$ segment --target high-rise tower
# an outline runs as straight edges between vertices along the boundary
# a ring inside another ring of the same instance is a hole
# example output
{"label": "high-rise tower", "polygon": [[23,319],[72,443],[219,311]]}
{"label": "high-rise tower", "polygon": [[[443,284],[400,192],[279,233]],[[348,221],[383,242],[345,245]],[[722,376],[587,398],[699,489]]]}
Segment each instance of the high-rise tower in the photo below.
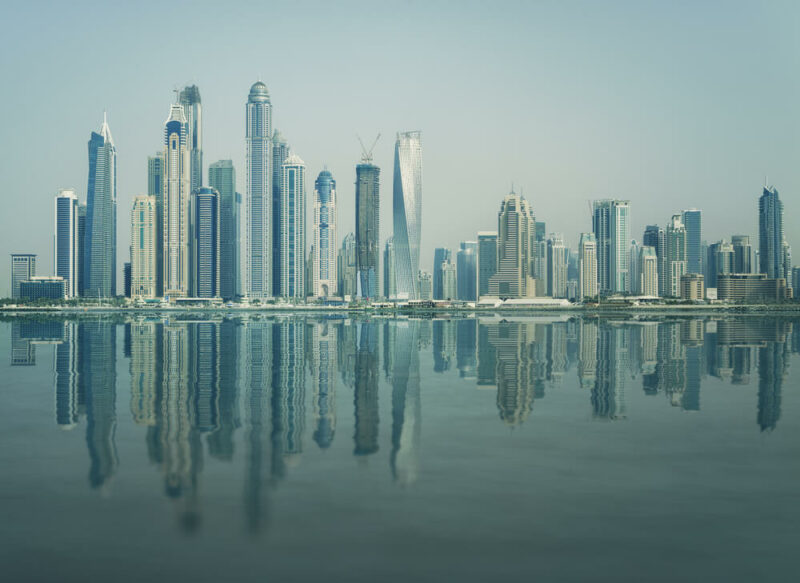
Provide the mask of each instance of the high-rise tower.
{"label": "high-rise tower", "polygon": [[489,279],[496,273],[497,267],[497,244],[498,236],[497,232],[491,231],[478,232],[477,252],[478,258],[477,270],[478,276],[477,292],[478,298],[489,293]]}
{"label": "high-rise tower", "polygon": [[535,297],[535,282],[531,273],[531,248],[535,238],[535,219],[533,211],[528,202],[522,197],[512,192],[503,201],[498,217],[497,262],[497,271],[489,280],[489,295],[507,298],[518,298]]}
{"label": "high-rise tower", "polygon": [[586,298],[595,298],[598,294],[598,275],[597,252],[597,242],[594,233],[582,233],[579,241],[578,272],[578,299],[582,300]]}
{"label": "high-rise tower", "polygon": [[629,221],[630,201],[605,199],[593,201],[593,231],[597,240],[598,274],[598,290],[600,294],[609,293],[623,293],[628,291],[629,265]]}
{"label": "high-rise tower", "polygon": [[673,215],[671,220],[666,229],[666,272],[667,282],[665,288],[665,295],[668,297],[680,297],[681,293],[680,284],[682,276],[687,273],[686,230],[682,220],[681,215]]}
{"label": "high-rise tower", "polygon": [[762,195],[759,199],[759,272],[766,274],[768,278],[787,278],[791,275],[786,273],[787,256],[786,255],[788,248],[785,244],[783,225],[783,204],[779,197],[778,191],[773,187],[764,186]]}
{"label": "high-rise tower", "polygon": [[187,124],[183,108],[180,104],[173,104],[165,124],[163,219],[163,291],[164,297],[185,297],[189,294],[190,260],[189,253],[190,243],[190,162],[187,138]]}
{"label": "high-rise tower", "polygon": [[105,115],[100,133],[92,132],[88,145],[89,165],[87,196],[87,209],[84,246],[83,287],[85,295],[89,297],[112,297],[116,295],[116,205],[117,201],[116,180],[116,150]]}
{"label": "high-rise tower", "polygon": [[379,238],[380,234],[379,223],[379,182],[380,168],[372,163],[372,158],[370,152],[365,152],[361,163],[356,166],[356,238],[358,279],[361,297],[375,298],[380,295],[378,287],[379,273]]}
{"label": "high-rise tower", "polygon": [[164,152],[163,150],[148,158],[148,196],[154,197],[156,208],[155,228],[156,228],[155,250],[156,264],[156,275],[155,292],[157,298],[163,296],[163,254],[164,234],[163,227],[164,209],[163,205],[164,195],[164,183],[165,161]]}
{"label": "high-rise tower", "polygon": [[695,209],[691,209],[682,211],[683,224],[686,230],[687,268],[687,273],[703,274],[703,260],[701,248],[702,236],[702,211]]}
{"label": "high-rise tower", "polygon": [[214,188],[202,187],[192,192],[191,202],[192,238],[191,236],[192,279],[191,292],[194,297],[205,298],[211,298],[220,297],[220,199],[219,194]]}
{"label": "high-rise tower", "polygon": [[642,242],[644,246],[652,247],[656,255],[658,293],[653,295],[665,296],[666,276],[666,237],[664,229],[656,225],[648,225],[645,229]]}
{"label": "high-rise tower", "polygon": [[221,160],[209,165],[209,186],[219,192],[220,228],[220,296],[224,299],[229,300],[240,294],[239,271],[239,244],[240,228],[239,205],[236,199],[235,169],[231,160]]}
{"label": "high-rise tower", "polygon": [[397,289],[398,295],[413,299],[419,299],[419,284],[418,280],[421,233],[422,179],[422,160],[421,133],[418,131],[398,133],[395,150],[393,198],[393,218]]}
{"label": "high-rise tower", "polygon": [[73,189],[61,189],[56,197],[55,202],[55,246],[54,250],[55,264],[55,275],[63,278],[65,282],[65,297],[70,298],[78,296],[79,280],[79,267],[80,263],[78,253],[79,248],[78,241],[78,197]]}
{"label": "high-rise tower", "polygon": [[317,297],[337,296],[337,248],[336,225],[337,221],[336,202],[336,183],[329,171],[323,170],[315,181],[313,251],[314,255],[313,266],[313,295]]}
{"label": "high-rise tower", "polygon": [[305,234],[305,164],[296,154],[290,154],[283,163],[281,174],[281,297],[301,299],[305,297],[305,265],[306,259]]}
{"label": "high-rise tower", "polygon": [[156,234],[157,212],[156,198],[152,196],[137,196],[134,200],[131,215],[131,298],[156,298],[156,279],[157,265],[156,246],[157,238]]}
{"label": "high-rise tower", "polygon": [[187,147],[189,151],[190,165],[190,187],[191,191],[201,187],[203,182],[202,153],[202,107],[199,89],[195,84],[184,88],[179,94],[179,102],[183,109],[187,124]]}
{"label": "high-rise tower", "polygon": [[281,255],[280,249],[281,241],[281,171],[283,163],[288,156],[290,148],[288,143],[279,131],[275,129],[272,136],[272,217],[271,227],[272,247],[272,295],[281,296],[281,271],[280,267]]}
{"label": "high-rise tower", "polygon": [[246,223],[246,255],[244,279],[246,283],[244,291],[249,298],[264,298],[272,296],[272,179],[273,175],[271,105],[269,93],[264,83],[258,81],[251,87],[246,106],[246,198],[244,207],[247,216]]}
{"label": "high-rise tower", "polygon": [[394,268],[395,264],[394,247],[393,238],[390,237],[385,244],[383,266],[384,264],[384,295],[387,299],[396,297],[396,280]]}

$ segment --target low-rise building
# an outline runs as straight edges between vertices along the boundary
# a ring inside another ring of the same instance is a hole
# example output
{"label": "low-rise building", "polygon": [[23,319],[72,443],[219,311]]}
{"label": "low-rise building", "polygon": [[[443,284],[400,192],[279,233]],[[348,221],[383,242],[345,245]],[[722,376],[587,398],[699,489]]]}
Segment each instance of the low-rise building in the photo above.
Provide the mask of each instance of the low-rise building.
{"label": "low-rise building", "polygon": [[19,283],[20,289],[19,295],[20,299],[31,301],[42,299],[57,300],[66,298],[66,281],[63,277],[57,276],[34,276]]}
{"label": "low-rise building", "polygon": [[767,278],[767,274],[719,274],[717,280],[717,296],[719,300],[738,302],[781,301],[792,297],[784,278]]}
{"label": "low-rise building", "polygon": [[705,299],[704,276],[696,273],[689,273],[681,276],[681,299],[686,300],[701,300]]}

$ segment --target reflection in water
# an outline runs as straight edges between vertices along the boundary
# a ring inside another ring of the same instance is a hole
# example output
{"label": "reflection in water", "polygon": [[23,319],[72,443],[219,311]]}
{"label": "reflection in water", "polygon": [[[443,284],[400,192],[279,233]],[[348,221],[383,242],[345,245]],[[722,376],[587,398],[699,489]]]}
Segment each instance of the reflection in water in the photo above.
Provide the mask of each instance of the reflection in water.
{"label": "reflection in water", "polygon": [[[11,365],[36,365],[36,346],[53,344],[55,425],[65,429],[75,428],[85,416],[90,487],[106,491],[119,466],[116,444],[117,333],[123,333],[122,353],[130,360],[130,418],[142,434],[150,461],[160,472],[165,495],[173,501],[179,526],[191,532],[201,525],[201,482],[205,456],[233,465],[238,442],[245,475],[243,496],[244,522],[249,532],[260,533],[269,523],[269,491],[280,486],[304,453],[303,443],[314,443],[317,455],[325,455],[334,445],[338,420],[349,418],[349,399],[336,399],[338,380],[353,393],[353,455],[362,456],[388,455],[391,477],[400,485],[412,485],[418,477],[421,441],[421,354],[430,354],[435,380],[496,389],[497,414],[503,423],[514,428],[530,422],[535,401],[544,399],[546,391],[566,391],[574,368],[579,388],[588,392],[588,411],[596,419],[621,420],[631,415],[625,396],[641,384],[645,395],[659,396],[682,411],[701,412],[703,378],[711,375],[732,386],[746,386],[758,374],[756,424],[761,431],[774,431],[780,422],[782,385],[789,369],[789,353],[800,351],[800,326],[790,319],[751,317],[709,319],[619,320],[561,317],[511,318],[355,319],[338,316],[319,316],[312,318],[286,317],[189,320],[152,318],[121,320],[84,318],[76,320],[14,318],[11,323]],[[391,427],[389,447],[380,450],[379,397],[381,386],[391,387]]]}

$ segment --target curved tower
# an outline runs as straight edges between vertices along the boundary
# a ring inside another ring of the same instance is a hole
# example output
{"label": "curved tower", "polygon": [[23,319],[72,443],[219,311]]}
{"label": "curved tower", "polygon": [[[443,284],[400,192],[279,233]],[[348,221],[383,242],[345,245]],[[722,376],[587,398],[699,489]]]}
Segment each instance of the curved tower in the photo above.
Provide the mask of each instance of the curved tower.
{"label": "curved tower", "polygon": [[245,280],[244,292],[247,297],[254,298],[270,297],[272,293],[272,143],[271,104],[269,94],[265,85],[259,81],[251,86],[246,106],[246,189],[245,212],[247,216],[246,223],[246,258],[243,276]]}
{"label": "curved tower", "polygon": [[315,297],[325,297],[337,295],[336,240],[336,225],[337,221],[336,206],[336,183],[331,174],[328,170],[323,170],[319,175],[315,183],[314,215],[313,264],[313,288],[312,292]]}
{"label": "curved tower", "polygon": [[398,133],[395,150],[393,198],[393,211],[396,283],[398,296],[413,299],[419,299],[419,288],[418,279],[421,230],[422,178],[421,135],[419,131]]}

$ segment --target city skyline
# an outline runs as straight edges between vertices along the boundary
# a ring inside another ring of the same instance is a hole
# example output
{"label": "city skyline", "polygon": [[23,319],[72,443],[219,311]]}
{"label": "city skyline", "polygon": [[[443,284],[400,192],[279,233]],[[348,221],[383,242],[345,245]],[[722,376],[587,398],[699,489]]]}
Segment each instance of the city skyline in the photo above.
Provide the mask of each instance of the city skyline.
{"label": "city skyline", "polygon": [[[541,15],[541,26],[559,25],[559,18],[569,17],[583,37],[574,50],[549,51],[546,61],[520,76],[518,55],[535,54],[539,41],[529,33],[524,40],[497,40],[491,26],[487,57],[478,58],[478,66],[510,56],[507,66],[488,76],[482,89],[493,106],[481,130],[485,139],[503,146],[478,158],[456,145],[467,129],[463,106],[453,102],[466,80],[463,67],[456,67],[451,77],[438,79],[424,63],[419,81],[405,89],[398,76],[383,89],[346,102],[339,96],[326,103],[305,89],[307,81],[289,80],[288,65],[272,62],[271,70],[254,70],[247,63],[225,72],[214,66],[219,58],[234,54],[239,45],[227,48],[217,57],[206,50],[179,58],[178,69],[157,66],[148,81],[129,73],[113,87],[90,92],[69,59],[80,59],[83,49],[68,42],[56,59],[62,70],[21,71],[15,63],[6,64],[11,77],[34,81],[51,72],[68,91],[56,107],[40,107],[40,116],[25,115],[40,97],[13,93],[5,97],[17,110],[14,117],[42,128],[58,116],[60,130],[52,143],[38,145],[50,167],[35,176],[11,171],[11,191],[26,193],[21,223],[40,229],[52,222],[45,214],[54,192],[63,187],[85,192],[85,156],[79,143],[105,108],[120,152],[118,212],[126,215],[134,196],[146,193],[144,158],[157,149],[156,135],[172,89],[195,84],[203,94],[204,160],[229,159],[244,172],[241,99],[252,80],[260,76],[271,90],[283,128],[309,165],[309,175],[316,175],[326,163],[340,181],[340,234],[353,230],[352,164],[359,154],[355,133],[380,130],[388,134],[412,126],[426,134],[426,196],[420,267],[429,271],[434,246],[454,248],[471,233],[492,228],[485,220],[514,180],[544,219],[574,247],[580,233],[590,229],[584,211],[572,222],[566,215],[586,206],[586,200],[613,196],[632,200],[631,233],[640,233],[646,223],[662,224],[676,209],[696,207],[704,210],[703,229],[709,242],[733,232],[756,236],[757,223],[749,204],[725,205],[727,199],[748,200],[766,175],[787,198],[800,188],[790,162],[798,158],[796,116],[786,116],[789,100],[797,91],[797,81],[784,74],[784,61],[797,51],[776,33],[745,53],[733,40],[742,29],[782,27],[795,8],[741,6],[713,16],[716,24],[703,41],[693,40],[684,47],[676,41],[695,27],[670,6],[654,9],[676,28],[669,33],[643,8],[613,3],[603,21],[624,10],[635,25],[593,56],[581,51],[596,41],[598,32],[563,8],[508,6],[493,18],[501,22],[525,21],[525,16]],[[428,15],[410,59],[381,42],[372,60],[407,74],[414,54],[444,43],[463,50],[457,60],[467,62],[473,51],[464,30],[483,14],[474,6],[456,16],[458,27],[441,33],[442,9],[414,7],[391,26],[382,8],[371,18],[374,34],[393,39],[401,25]],[[47,266],[52,252],[46,240],[28,240],[17,225],[6,224],[0,242],[3,252],[36,252]],[[590,71],[593,63],[611,80],[632,82],[619,107],[610,102],[609,83]],[[535,107],[523,107],[520,94],[538,78],[555,75],[548,92],[536,92]],[[659,85],[654,74],[631,80],[624,73],[649,58],[656,60],[652,68],[668,81]],[[3,117],[4,135],[19,135],[18,152],[27,151],[28,135],[17,131],[20,121]],[[460,200],[467,200],[459,225],[449,225],[437,219]],[[384,171],[381,223],[390,225],[389,177]],[[690,98],[682,89],[695,80],[700,68],[715,71]],[[375,151],[376,165],[390,169],[391,149],[383,142]],[[639,57],[621,51],[634,42],[643,42],[645,30],[652,39]],[[761,111],[759,86],[772,86],[770,113]],[[350,49],[338,48],[326,57],[326,65],[346,61]],[[700,57],[680,71],[669,63],[687,53]],[[796,219],[787,207],[786,231],[795,247]],[[457,170],[478,163],[485,169],[467,181]],[[55,7],[39,29],[51,31],[50,18],[74,19]],[[2,164],[25,167],[19,153],[7,151]],[[606,152],[596,164],[587,155],[601,140]],[[750,71],[759,63],[756,77],[731,71],[733,61]],[[57,31],[37,51],[45,51],[64,36]],[[24,22],[33,14],[19,7],[10,16]],[[130,226],[120,220],[118,240],[127,241]],[[577,87],[596,99],[593,103],[573,97]],[[556,67],[568,69],[575,64],[574,76],[556,75]],[[382,102],[388,107],[366,112],[368,102]],[[303,49],[300,61],[310,59],[316,45]],[[349,30],[342,16],[334,20],[339,31]],[[8,273],[0,274],[0,289],[8,289]],[[301,17],[287,8],[282,18],[293,20]],[[610,57],[622,55],[619,66],[608,65]],[[125,254],[118,249],[117,278]],[[338,120],[321,119],[335,108]],[[778,63],[764,68],[765,54]],[[765,131],[776,135],[766,143],[761,137]],[[675,50],[667,63],[658,55]],[[141,43],[132,52],[151,53]],[[663,123],[652,116],[668,112]],[[567,158],[565,147],[578,145]],[[569,112],[575,123],[562,123]],[[380,246],[391,233],[383,230]],[[315,31],[318,26],[313,17],[308,24]],[[441,97],[425,98],[441,89]],[[581,172],[564,172],[566,165]],[[707,139],[694,141],[700,131]],[[72,112],[66,120],[62,107]]]}

